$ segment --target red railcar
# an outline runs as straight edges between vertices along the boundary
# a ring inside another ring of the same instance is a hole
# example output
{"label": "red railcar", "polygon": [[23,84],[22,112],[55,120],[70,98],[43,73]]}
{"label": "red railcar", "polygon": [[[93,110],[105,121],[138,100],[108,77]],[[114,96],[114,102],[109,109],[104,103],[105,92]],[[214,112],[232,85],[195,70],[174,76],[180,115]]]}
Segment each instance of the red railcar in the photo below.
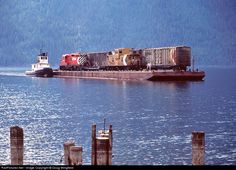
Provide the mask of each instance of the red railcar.
{"label": "red railcar", "polygon": [[81,70],[83,66],[84,66],[88,65],[87,61],[87,56],[82,55],[79,53],[74,53],[70,54],[66,54],[62,55],[62,57],[60,63],[60,70]]}

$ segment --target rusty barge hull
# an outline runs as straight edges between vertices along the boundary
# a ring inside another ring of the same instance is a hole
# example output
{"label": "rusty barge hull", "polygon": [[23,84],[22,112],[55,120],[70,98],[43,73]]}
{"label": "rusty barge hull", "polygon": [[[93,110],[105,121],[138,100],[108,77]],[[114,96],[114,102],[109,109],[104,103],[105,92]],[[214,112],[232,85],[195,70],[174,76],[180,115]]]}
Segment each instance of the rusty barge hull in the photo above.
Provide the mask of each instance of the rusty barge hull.
{"label": "rusty barge hull", "polygon": [[140,80],[159,81],[202,81],[205,76],[205,72],[201,71],[199,72],[195,72],[185,71],[187,72],[179,71],[69,71],[55,70],[53,71],[54,77],[71,77],[80,78],[101,79],[109,79],[130,80]]}
{"label": "rusty barge hull", "polygon": [[154,72],[152,77],[151,77],[147,80],[154,81],[201,81],[203,80],[205,76],[205,72],[204,71],[198,72],[180,71],[174,71],[172,72]]}

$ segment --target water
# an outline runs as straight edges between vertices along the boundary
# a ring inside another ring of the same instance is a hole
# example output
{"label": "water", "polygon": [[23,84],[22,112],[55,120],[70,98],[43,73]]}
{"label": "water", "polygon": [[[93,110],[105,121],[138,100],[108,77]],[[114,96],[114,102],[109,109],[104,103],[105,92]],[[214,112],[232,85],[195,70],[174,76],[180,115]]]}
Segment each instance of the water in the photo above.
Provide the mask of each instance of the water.
{"label": "water", "polygon": [[97,123],[97,129],[103,129],[103,119],[106,118],[107,125],[112,124],[113,128],[113,164],[118,165],[191,165],[191,131],[205,131],[206,148],[205,163],[209,165],[236,165],[236,68],[206,68],[206,77],[204,82],[165,82],[102,80],[51,78],[40,78],[26,77],[23,69],[9,69],[1,68],[0,73],[0,164],[6,165],[10,164],[10,156],[9,139],[10,127],[17,125],[24,129],[25,140],[24,165],[61,165],[60,159],[63,154],[63,143],[70,139],[75,140],[76,144],[83,146],[83,164],[91,164],[91,127],[93,123]]}

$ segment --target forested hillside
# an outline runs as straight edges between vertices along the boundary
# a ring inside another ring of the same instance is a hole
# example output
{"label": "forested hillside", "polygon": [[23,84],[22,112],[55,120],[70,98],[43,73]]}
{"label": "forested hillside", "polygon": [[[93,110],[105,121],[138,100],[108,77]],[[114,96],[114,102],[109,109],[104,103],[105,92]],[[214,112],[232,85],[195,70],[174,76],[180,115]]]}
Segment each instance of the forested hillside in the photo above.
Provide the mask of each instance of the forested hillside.
{"label": "forested hillside", "polygon": [[80,51],[103,51],[112,50],[113,48],[126,47],[140,48],[185,45],[192,47],[192,55],[194,55],[196,60],[196,64],[203,65],[232,65],[236,64],[236,21],[236,1],[232,0],[0,0],[0,66],[26,66],[34,62],[40,49],[46,50],[49,54],[49,60],[52,65],[58,66],[62,54]]}

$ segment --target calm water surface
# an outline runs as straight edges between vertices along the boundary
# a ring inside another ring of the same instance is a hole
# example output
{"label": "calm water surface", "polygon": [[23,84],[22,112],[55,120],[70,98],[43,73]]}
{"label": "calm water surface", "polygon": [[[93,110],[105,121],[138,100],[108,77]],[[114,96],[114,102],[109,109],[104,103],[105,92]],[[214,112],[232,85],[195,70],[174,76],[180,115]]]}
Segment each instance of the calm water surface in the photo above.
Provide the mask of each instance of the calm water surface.
{"label": "calm water surface", "polygon": [[0,164],[6,165],[10,164],[10,156],[9,139],[10,127],[17,125],[23,127],[25,138],[24,164],[37,165],[62,164],[60,160],[63,154],[63,143],[70,139],[75,140],[76,144],[83,146],[83,164],[91,164],[91,127],[93,123],[97,123],[97,129],[103,129],[103,119],[106,118],[107,125],[112,123],[113,129],[113,164],[118,165],[191,165],[191,131],[205,131],[206,149],[205,163],[211,165],[236,165],[236,68],[206,68],[206,77],[204,82],[159,82],[139,81],[102,80],[51,78],[40,78],[26,77],[23,69],[12,69],[0,68]]}

